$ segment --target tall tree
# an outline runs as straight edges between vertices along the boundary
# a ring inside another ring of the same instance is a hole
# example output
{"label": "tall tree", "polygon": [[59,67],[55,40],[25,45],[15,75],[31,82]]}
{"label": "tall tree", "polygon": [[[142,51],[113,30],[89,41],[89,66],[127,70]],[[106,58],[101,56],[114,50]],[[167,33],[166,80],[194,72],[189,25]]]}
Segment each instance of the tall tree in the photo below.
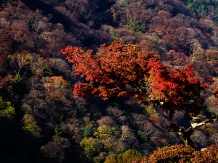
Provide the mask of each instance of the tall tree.
{"label": "tall tree", "polygon": [[91,49],[86,51],[78,47],[68,46],[60,51],[65,55],[68,62],[73,63],[76,74],[85,78],[85,82],[75,84],[73,93],[75,97],[83,97],[87,99],[95,95],[99,95],[102,99],[106,100],[113,96],[117,95],[118,97],[123,96],[130,96],[140,103],[146,105],[150,103],[154,103],[163,108],[169,111],[170,119],[176,110],[182,111],[187,115],[191,117],[195,116],[200,113],[203,103],[203,98],[200,97],[201,92],[207,88],[207,84],[197,77],[194,70],[189,63],[183,69],[175,68],[170,68],[169,66],[161,64],[158,53],[142,51],[138,44],[124,44],[122,40],[115,41],[107,47],[106,44],[102,44],[95,55]]}
{"label": "tall tree", "polygon": [[83,97],[88,98],[94,95],[99,95],[102,99],[106,100],[115,95],[120,96],[131,96],[137,101],[143,104],[147,104],[151,101],[163,106],[175,106],[170,108],[167,107],[168,110],[181,110],[190,115],[195,115],[200,112],[203,99],[200,96],[201,91],[206,90],[207,84],[202,82],[202,80],[196,76],[194,69],[189,64],[182,69],[176,68],[171,68],[168,66],[162,64],[159,59],[159,55],[154,52],[148,52],[142,51],[138,44],[124,44],[122,40],[118,41],[114,41],[111,45],[107,46],[105,44],[101,45],[97,53],[94,55],[92,50],[83,51],[83,48],[68,46],[60,51],[67,56],[66,58],[68,62],[73,63],[73,66],[77,75],[84,77],[86,81],[82,83],[75,84],[73,93],[75,97]]}

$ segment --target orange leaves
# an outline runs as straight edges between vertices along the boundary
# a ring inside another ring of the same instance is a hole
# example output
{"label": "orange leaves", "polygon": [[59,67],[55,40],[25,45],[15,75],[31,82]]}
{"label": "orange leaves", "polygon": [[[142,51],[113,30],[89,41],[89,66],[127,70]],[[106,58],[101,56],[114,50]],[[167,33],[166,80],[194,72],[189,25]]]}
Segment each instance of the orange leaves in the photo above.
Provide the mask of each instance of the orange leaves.
{"label": "orange leaves", "polygon": [[88,93],[89,96],[92,92],[93,88],[90,84],[82,83],[78,83],[74,85],[74,90],[73,91],[74,97],[86,97]]}
{"label": "orange leaves", "polygon": [[128,93],[125,91],[123,91],[119,93],[118,96],[118,97],[127,96],[128,96]]}
{"label": "orange leaves", "polygon": [[148,161],[149,163],[168,162],[180,162],[182,163],[189,160],[190,157],[191,159],[191,153],[195,151],[194,149],[188,146],[180,145],[176,145],[174,146],[167,146],[162,148],[158,148],[152,155],[151,154]]}
{"label": "orange leaves", "polygon": [[188,162],[197,163],[214,163],[218,161],[218,146],[212,145],[201,151],[197,151],[194,149],[188,146],[180,145],[176,145],[172,146],[167,146],[162,148],[158,148],[154,153],[150,155],[148,159],[148,163],[152,163],[165,162],[165,163],[172,162],[184,163]]}
{"label": "orange leaves", "polygon": [[73,47],[69,45],[64,49],[61,49],[61,52],[66,55],[69,53],[78,53],[79,54],[83,52],[83,49],[79,47]]}
{"label": "orange leaves", "polygon": [[196,151],[192,154],[195,156],[191,159],[190,158],[191,162],[196,163],[213,163],[218,162],[218,146],[214,145],[212,145],[201,151]]}
{"label": "orange leaves", "polygon": [[214,96],[218,98],[218,87],[216,87],[213,91]]}
{"label": "orange leaves", "polygon": [[48,79],[48,80],[51,85],[55,88],[61,89],[60,88],[62,89],[69,88],[70,84],[61,76],[53,76]]}

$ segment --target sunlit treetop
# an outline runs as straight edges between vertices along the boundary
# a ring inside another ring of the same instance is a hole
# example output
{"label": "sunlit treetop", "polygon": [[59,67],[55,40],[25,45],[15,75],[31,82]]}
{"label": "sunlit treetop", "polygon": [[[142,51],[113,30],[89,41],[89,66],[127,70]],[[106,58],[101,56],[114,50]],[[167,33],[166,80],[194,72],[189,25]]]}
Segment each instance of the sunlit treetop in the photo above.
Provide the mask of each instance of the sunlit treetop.
{"label": "sunlit treetop", "polygon": [[[184,109],[184,106],[191,104],[195,106],[193,107],[185,108],[184,112],[189,112],[193,114],[198,114],[201,109],[200,107],[196,107],[202,105],[202,100],[200,97],[200,92],[206,88],[207,84],[203,83],[200,78],[196,77],[194,69],[189,65],[182,69],[176,68],[172,69],[168,66],[162,64],[159,59],[159,55],[155,52],[150,52],[142,51],[138,44],[126,44],[121,40],[115,41],[110,45],[102,44],[96,53],[94,55],[92,50],[86,50],[86,51],[79,47],[68,46],[60,51],[66,56],[69,63],[73,63],[73,67],[77,75],[84,77],[86,81],[83,83],[78,83],[74,85],[74,92],[73,90],[74,97],[83,97],[87,99],[95,95],[97,95],[106,100],[113,96],[117,95],[118,97],[123,96],[131,96],[137,101],[143,104],[147,104],[150,102],[155,102],[164,106],[168,107],[168,109],[179,110]],[[170,108],[167,106],[175,106]]]}
{"label": "sunlit treetop", "polygon": [[[107,46],[105,44],[101,45],[97,53],[93,55],[91,50],[85,51],[81,48],[69,46],[61,51],[62,53],[66,55],[68,62],[73,63],[73,66],[77,74],[85,78],[88,83],[80,83],[75,85],[74,94],[75,97],[80,97],[91,96],[97,94],[101,97],[106,100],[110,97],[116,94],[119,96],[130,95],[137,99],[141,95],[142,99],[148,91],[147,80],[149,76],[149,71],[147,67],[150,58],[158,59],[159,55],[153,52],[143,52],[138,45],[129,44],[125,44],[121,41],[114,41],[111,45]],[[86,92],[89,90],[89,93]]]}

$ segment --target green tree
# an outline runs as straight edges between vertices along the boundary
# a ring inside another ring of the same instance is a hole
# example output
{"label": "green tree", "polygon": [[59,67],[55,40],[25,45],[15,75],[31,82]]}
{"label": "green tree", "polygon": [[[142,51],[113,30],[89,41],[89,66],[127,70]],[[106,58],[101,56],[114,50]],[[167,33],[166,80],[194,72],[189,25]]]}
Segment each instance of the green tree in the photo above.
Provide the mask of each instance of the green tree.
{"label": "green tree", "polygon": [[23,127],[22,128],[26,131],[30,133],[32,135],[36,137],[39,137],[40,135],[40,130],[41,130],[37,124],[37,123],[33,115],[29,114],[25,114],[22,120],[23,124]]}
{"label": "green tree", "polygon": [[59,126],[56,124],[54,128],[55,137],[56,136],[58,136],[62,134],[62,132]]}
{"label": "green tree", "polygon": [[128,24],[127,24],[129,29],[136,32],[145,32],[146,28],[145,24],[141,24],[139,21],[130,19],[128,22]]}
{"label": "green tree", "polygon": [[95,128],[91,127],[93,126],[88,125],[83,128],[81,128],[82,133],[83,137],[88,137],[92,136],[95,130]]}

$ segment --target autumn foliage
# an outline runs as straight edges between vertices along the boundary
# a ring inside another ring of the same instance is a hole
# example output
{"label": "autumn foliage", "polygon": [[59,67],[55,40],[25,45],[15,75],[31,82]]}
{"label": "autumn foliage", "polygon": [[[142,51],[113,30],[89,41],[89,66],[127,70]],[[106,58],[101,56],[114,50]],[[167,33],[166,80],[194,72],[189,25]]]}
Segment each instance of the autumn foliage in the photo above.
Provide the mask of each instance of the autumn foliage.
{"label": "autumn foliage", "polygon": [[75,84],[73,93],[75,97],[83,97],[88,98],[94,95],[99,95],[102,99],[106,100],[115,95],[120,96],[130,96],[141,103],[146,104],[151,101],[160,103],[167,106],[179,106],[178,109],[191,104],[191,106],[184,111],[194,114],[199,113],[202,102],[200,96],[200,92],[206,88],[207,84],[203,83],[200,78],[196,77],[194,69],[189,64],[182,69],[176,68],[171,68],[168,66],[162,64],[159,59],[159,55],[154,52],[148,52],[142,51],[138,44],[124,44],[122,40],[114,41],[111,45],[107,46],[105,44],[101,45],[97,53],[95,55],[91,49],[86,51],[79,47],[68,46],[60,51],[65,55],[68,62],[73,63],[76,74],[85,78],[86,82]]}
{"label": "autumn foliage", "polygon": [[159,56],[155,53],[151,52],[146,52],[142,51],[138,45],[129,44],[125,44],[121,41],[114,41],[111,45],[107,46],[105,44],[101,45],[98,52],[94,55],[92,54],[92,50],[85,51],[81,48],[69,46],[61,50],[62,53],[66,55],[68,62],[72,63],[76,73],[86,79],[87,83],[81,83],[75,84],[73,93],[75,97],[86,97],[91,96],[97,94],[105,100],[114,95],[122,96],[131,95],[136,99],[145,101],[148,95],[149,89],[147,80],[150,75],[149,73],[148,64],[151,58],[157,60]]}
{"label": "autumn foliage", "polygon": [[151,92],[149,96],[153,101],[164,101],[163,105],[171,106],[175,105],[179,107],[185,108],[185,112],[190,114],[194,114],[194,115],[198,114],[201,109],[203,102],[202,98],[200,98],[200,92],[205,89],[207,88],[207,84],[202,82],[200,78],[196,77],[195,71],[194,70],[191,66],[191,64],[186,65],[183,69],[175,68],[171,69],[171,68],[165,65],[161,64],[161,62],[153,59],[151,59],[148,65],[150,69],[150,76],[148,80],[150,81]]}
{"label": "autumn foliage", "polygon": [[[123,154],[112,154],[106,157],[105,163],[128,163],[126,162],[136,163],[175,163],[217,163],[218,159],[218,146],[212,145],[207,147],[207,148],[200,150],[196,150],[190,147],[191,146],[179,145],[175,145],[171,146],[166,146],[161,148],[157,148],[153,153],[148,156],[141,156],[140,153],[135,150],[129,150],[125,151]],[[124,158],[128,158],[128,160],[124,160]]]}
{"label": "autumn foliage", "polygon": [[195,150],[188,146],[180,145],[177,145],[173,146],[167,146],[162,148],[158,148],[151,156],[150,154],[149,161],[154,163],[163,162],[172,162],[170,161],[177,162],[185,162],[189,160],[191,158],[192,154]]}
{"label": "autumn foliage", "polygon": [[[218,146],[213,145],[211,146],[206,147],[208,148],[201,150],[203,151],[196,150],[188,146],[180,145],[176,145],[172,146],[167,146],[162,148],[158,148],[154,153],[150,155],[148,159],[148,163],[163,163],[161,162],[168,163],[174,162],[183,163],[189,162],[194,163],[216,163],[218,160],[218,153],[217,155],[218,150]],[[143,161],[140,162],[143,163]]]}

